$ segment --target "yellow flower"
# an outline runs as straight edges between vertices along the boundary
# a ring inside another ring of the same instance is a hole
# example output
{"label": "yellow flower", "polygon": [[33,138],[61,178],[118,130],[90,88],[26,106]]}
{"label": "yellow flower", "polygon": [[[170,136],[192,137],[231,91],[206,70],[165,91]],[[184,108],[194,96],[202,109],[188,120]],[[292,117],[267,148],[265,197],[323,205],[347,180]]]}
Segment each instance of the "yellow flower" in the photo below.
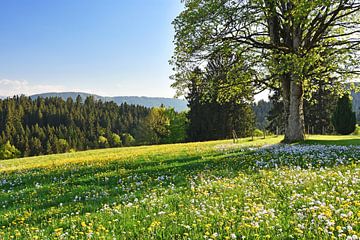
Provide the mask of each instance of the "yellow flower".
{"label": "yellow flower", "polygon": [[303,234],[303,231],[299,228],[296,227],[294,230],[299,234]]}

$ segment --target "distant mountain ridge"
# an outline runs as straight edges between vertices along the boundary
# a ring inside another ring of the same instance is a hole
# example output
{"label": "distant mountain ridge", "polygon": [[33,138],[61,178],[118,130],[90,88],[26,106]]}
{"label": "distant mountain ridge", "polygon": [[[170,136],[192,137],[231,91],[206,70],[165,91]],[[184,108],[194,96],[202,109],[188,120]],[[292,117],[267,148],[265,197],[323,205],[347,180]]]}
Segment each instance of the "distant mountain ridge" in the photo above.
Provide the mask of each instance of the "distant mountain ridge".
{"label": "distant mountain ridge", "polygon": [[33,100],[39,97],[47,98],[45,97],[60,97],[65,100],[68,98],[76,99],[79,94],[83,100],[90,96],[94,96],[95,100],[100,100],[106,102],[112,101],[118,104],[126,103],[129,104],[139,105],[151,108],[152,107],[157,107],[163,105],[167,107],[172,107],[179,112],[184,111],[188,109],[186,100],[171,98],[152,97],[136,96],[122,96],[108,97],[92,94],[81,92],[52,92],[48,93],[45,93],[32,95],[30,96]]}

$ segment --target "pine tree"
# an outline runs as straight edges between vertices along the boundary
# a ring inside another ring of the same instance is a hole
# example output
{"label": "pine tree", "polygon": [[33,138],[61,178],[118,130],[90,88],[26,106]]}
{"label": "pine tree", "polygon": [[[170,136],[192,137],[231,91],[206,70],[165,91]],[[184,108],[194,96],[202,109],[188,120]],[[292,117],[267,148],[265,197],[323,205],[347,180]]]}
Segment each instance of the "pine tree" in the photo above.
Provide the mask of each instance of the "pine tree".
{"label": "pine tree", "polygon": [[353,132],[354,132],[356,124],[356,117],[355,112],[352,111],[352,104],[349,95],[345,95],[340,98],[339,99],[335,110],[332,118],[332,122],[338,134],[347,135]]}
{"label": "pine tree", "polygon": [[[5,144],[8,141],[21,151],[21,156],[31,156],[45,154],[64,152],[74,149],[78,150],[91,149],[102,147],[129,145],[139,144],[133,137],[141,122],[148,118],[151,109],[141,106],[123,104],[119,106],[115,103],[102,102],[90,97],[83,101],[79,95],[75,101],[68,99],[66,101],[58,97],[38,98],[33,100],[24,96],[16,97],[0,100],[0,146]],[[108,143],[102,145],[98,142],[100,135],[108,139]]]}

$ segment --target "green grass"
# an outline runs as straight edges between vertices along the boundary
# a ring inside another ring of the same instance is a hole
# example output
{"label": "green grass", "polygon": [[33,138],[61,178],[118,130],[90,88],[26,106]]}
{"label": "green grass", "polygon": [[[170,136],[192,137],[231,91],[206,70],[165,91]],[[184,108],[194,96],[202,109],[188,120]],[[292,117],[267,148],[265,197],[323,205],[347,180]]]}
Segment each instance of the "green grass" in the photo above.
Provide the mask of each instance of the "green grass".
{"label": "green grass", "polygon": [[349,236],[360,235],[360,188],[359,147],[338,148],[334,147],[314,148],[311,153],[306,152],[308,144],[321,143],[343,145],[359,145],[359,137],[327,136],[312,136],[301,146],[296,146],[292,152],[274,149],[256,150],[256,147],[280,143],[282,137],[257,138],[254,142],[243,138],[236,145],[229,141],[221,141],[97,150],[83,152],[0,161],[0,239],[182,239],[239,239],[244,236],[251,239],[344,239]]}
{"label": "green grass", "polygon": [[334,136],[324,135],[312,135],[304,142],[307,144],[314,144],[333,145],[346,145],[344,146],[353,145],[360,145],[360,136],[354,136],[350,135],[344,136],[332,135]]}

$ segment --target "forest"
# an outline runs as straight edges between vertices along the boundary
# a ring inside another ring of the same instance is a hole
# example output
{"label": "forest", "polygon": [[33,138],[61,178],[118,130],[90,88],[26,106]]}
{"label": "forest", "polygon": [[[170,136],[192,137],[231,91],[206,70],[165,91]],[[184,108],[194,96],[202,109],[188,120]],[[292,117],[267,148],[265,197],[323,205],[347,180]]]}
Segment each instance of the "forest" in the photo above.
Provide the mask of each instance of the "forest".
{"label": "forest", "polygon": [[194,91],[187,96],[191,111],[176,112],[173,108],[165,108],[164,106],[149,108],[143,106],[124,103],[119,105],[114,102],[104,102],[91,96],[83,100],[80,95],[75,99],[71,98],[65,99],[58,97],[39,97],[35,99],[22,95],[0,100],[0,159],[8,159],[12,158],[52,154],[103,148],[129,146],[213,140],[231,138],[234,130],[241,137],[250,136],[255,124],[255,116],[250,103],[234,103],[220,104],[214,101],[201,100],[204,96],[202,92],[196,92],[194,87]]}
{"label": "forest", "polygon": [[[243,97],[240,93],[231,101],[223,103],[216,101],[220,94],[213,86],[213,82],[208,73],[198,71],[188,87],[190,91],[186,96],[188,103],[189,111],[177,112],[172,108],[158,107],[148,108],[143,106],[124,103],[119,105],[114,102],[104,102],[91,96],[83,100],[80,95],[75,99],[71,98],[65,99],[58,97],[40,97],[33,99],[23,95],[0,100],[0,159],[53,154],[102,148],[172,143],[226,139],[235,137],[262,136],[269,134],[284,134],[283,104],[278,91],[272,93],[269,102],[261,100],[255,104],[252,99],[237,101]],[[307,134],[333,134],[341,131],[336,131],[332,119],[339,97],[329,91],[321,90],[312,95],[311,99],[305,100],[305,125]],[[343,131],[347,134],[354,131],[355,118],[351,110],[351,100],[345,100],[344,104],[349,106],[350,118],[354,118],[352,123],[344,123],[351,128]],[[343,119],[344,113],[340,113],[340,118]],[[212,85],[211,91],[207,85]]]}
{"label": "forest", "polygon": [[120,105],[113,102],[96,101],[92,96],[83,100],[79,95],[75,101],[70,97],[66,101],[57,97],[31,99],[25,96],[14,96],[16,97],[0,100],[0,159],[40,155],[101,148],[127,146],[145,144],[152,144],[184,141],[185,133],[181,132],[181,124],[185,124],[185,116],[170,109],[162,107],[152,109],[137,105],[129,105],[125,103]]}

